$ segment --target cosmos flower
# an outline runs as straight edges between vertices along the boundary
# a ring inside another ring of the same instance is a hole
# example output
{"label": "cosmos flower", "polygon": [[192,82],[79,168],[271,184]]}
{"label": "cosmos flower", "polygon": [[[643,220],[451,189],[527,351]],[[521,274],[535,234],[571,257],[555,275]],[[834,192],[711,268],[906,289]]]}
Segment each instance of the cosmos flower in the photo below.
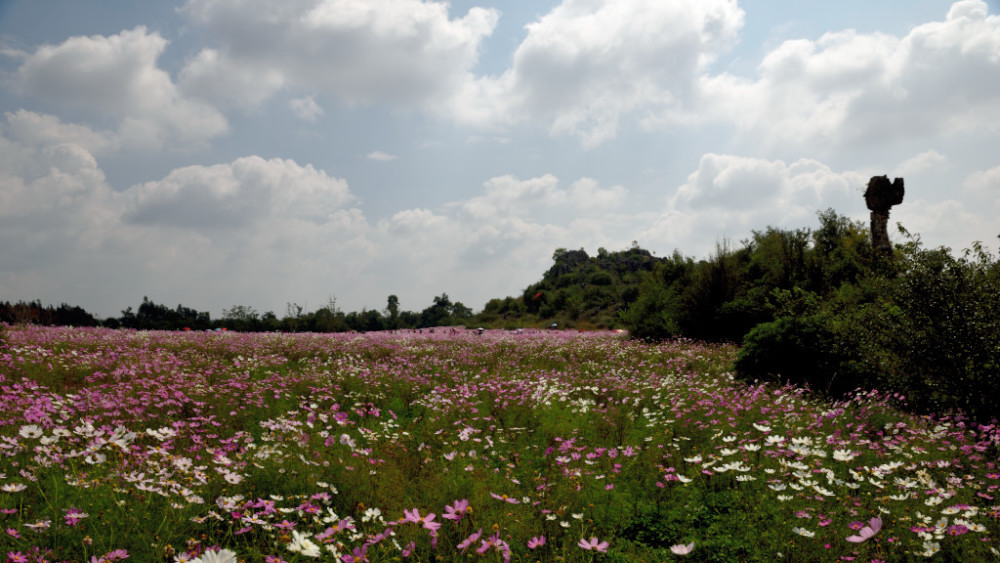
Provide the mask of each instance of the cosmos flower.
{"label": "cosmos flower", "polygon": [[882,526],[882,521],[880,517],[874,517],[869,521],[869,525],[861,528],[857,535],[853,535],[846,538],[848,542],[857,543],[861,543],[869,539],[879,532]]}
{"label": "cosmos flower", "polygon": [[42,428],[34,424],[28,424],[30,425],[25,425],[20,428],[19,433],[20,436],[26,439],[36,439],[42,436],[43,432]]}
{"label": "cosmos flower", "polygon": [[191,561],[191,563],[237,563],[237,558],[236,553],[227,549],[221,549],[217,551],[206,551],[199,557]]}
{"label": "cosmos flower", "polygon": [[518,499],[509,497],[506,495],[499,495],[490,491],[490,495],[494,498],[498,500],[502,500],[511,504],[520,504],[520,501]]}
{"label": "cosmos flower", "polygon": [[696,543],[692,542],[688,544],[677,544],[670,547],[671,552],[677,555],[685,555],[691,553]]}
{"label": "cosmos flower", "polygon": [[457,500],[451,505],[445,507],[445,513],[441,516],[445,519],[451,520],[457,523],[462,519],[467,512],[471,512],[472,510],[467,499],[460,500]]}
{"label": "cosmos flower", "polygon": [[610,544],[607,541],[599,542],[598,538],[592,536],[589,540],[581,539],[577,545],[585,550],[593,550],[601,553],[605,553]]}

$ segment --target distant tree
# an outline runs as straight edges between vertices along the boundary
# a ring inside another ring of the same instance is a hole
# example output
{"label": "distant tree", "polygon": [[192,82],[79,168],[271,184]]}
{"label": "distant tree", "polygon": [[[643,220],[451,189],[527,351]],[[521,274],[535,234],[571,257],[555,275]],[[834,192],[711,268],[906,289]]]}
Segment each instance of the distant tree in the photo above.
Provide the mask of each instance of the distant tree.
{"label": "distant tree", "polygon": [[389,329],[396,329],[400,328],[399,307],[399,298],[393,294],[388,296],[385,312],[386,322],[386,327]]}
{"label": "distant tree", "polygon": [[296,332],[300,329],[303,313],[303,306],[297,304],[289,301],[286,305],[286,314],[282,321],[285,326],[292,332]]}
{"label": "distant tree", "polygon": [[250,331],[259,330],[261,326],[259,313],[252,307],[244,305],[235,305],[228,309],[223,309],[222,322],[228,329],[243,331]]}
{"label": "distant tree", "polygon": [[450,299],[446,293],[442,293],[440,296],[434,297],[432,305],[421,312],[420,319],[420,327],[431,327],[449,324],[452,306]]}

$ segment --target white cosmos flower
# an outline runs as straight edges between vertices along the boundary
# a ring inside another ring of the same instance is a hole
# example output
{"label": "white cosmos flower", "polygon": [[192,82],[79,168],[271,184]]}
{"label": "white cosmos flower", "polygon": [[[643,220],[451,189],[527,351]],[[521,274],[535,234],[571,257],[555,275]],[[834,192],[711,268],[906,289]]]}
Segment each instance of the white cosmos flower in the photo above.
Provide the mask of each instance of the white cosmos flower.
{"label": "white cosmos flower", "polygon": [[834,451],[833,456],[834,460],[846,462],[850,461],[856,457],[850,450],[844,449],[838,449]]}
{"label": "white cosmos flower", "polygon": [[924,551],[916,554],[925,557],[933,557],[936,553],[940,551],[940,544],[937,542],[925,541],[923,545]]}
{"label": "white cosmos flower", "polygon": [[319,546],[309,539],[308,535],[298,532],[300,531],[292,530],[293,537],[292,540],[288,545],[288,550],[294,552],[299,553],[304,556],[309,557],[319,557],[321,553]]}
{"label": "white cosmos flower", "polygon": [[812,488],[816,491],[816,492],[824,496],[834,496],[833,492],[826,489],[817,485]]}
{"label": "white cosmos flower", "polygon": [[19,431],[20,436],[27,439],[35,439],[41,437],[44,433],[41,427],[34,424],[29,424],[21,427]]}
{"label": "white cosmos flower", "polygon": [[815,532],[799,527],[793,527],[792,531],[802,536],[806,537],[811,538],[815,536]]}
{"label": "white cosmos flower", "polygon": [[236,553],[226,549],[222,549],[218,551],[207,551],[197,558],[191,560],[191,563],[237,563]]}

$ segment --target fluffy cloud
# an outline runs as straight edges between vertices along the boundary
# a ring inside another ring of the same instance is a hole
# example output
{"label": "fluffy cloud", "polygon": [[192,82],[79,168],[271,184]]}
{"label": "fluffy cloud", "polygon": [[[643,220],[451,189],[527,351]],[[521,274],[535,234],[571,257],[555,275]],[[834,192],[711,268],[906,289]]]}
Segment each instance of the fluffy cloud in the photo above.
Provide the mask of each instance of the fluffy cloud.
{"label": "fluffy cloud", "polygon": [[893,177],[902,177],[906,178],[945,168],[948,164],[948,159],[940,153],[934,150],[929,150],[906,160],[898,165],[892,174]]}
{"label": "fluffy cloud", "polygon": [[696,78],[720,52],[735,42],[745,14],[733,0],[710,0],[694,3],[677,0],[599,2],[567,0],[527,27],[528,35],[515,52],[512,67],[500,77],[486,77],[466,86],[452,105],[460,118],[473,123],[490,124],[542,120],[554,134],[577,134],[585,146],[593,146],[615,136],[621,119],[627,114],[656,108],[681,109]]}
{"label": "fluffy cloud", "polygon": [[530,217],[540,215],[552,216],[571,211],[575,213],[587,211],[606,213],[621,205],[626,195],[625,187],[619,186],[603,189],[593,179],[583,178],[573,183],[568,189],[560,187],[557,178],[550,174],[525,180],[508,175],[493,178],[484,183],[485,194],[451,205],[459,207],[464,214],[476,221],[499,216]]}
{"label": "fluffy cloud", "polygon": [[995,94],[1000,88],[1000,16],[988,15],[987,5],[979,0],[963,0],[953,5],[944,20],[916,26],[903,39],[879,33],[865,34],[851,30],[827,33],[815,41],[804,39],[787,41],[768,54],[758,66],[756,78],[750,79],[727,74],[702,76],[698,89],[701,111],[738,125],[747,137],[773,144],[793,145],[807,142],[826,147],[859,144],[877,144],[929,134],[995,130],[1000,122],[1000,101]]}
{"label": "fluffy cloud", "polygon": [[182,95],[167,73],[157,66],[157,60],[168,43],[163,37],[141,26],[112,36],[71,37],[59,45],[43,45],[33,53],[24,55],[24,61],[16,73],[17,87],[24,95],[108,117],[118,122],[117,141],[118,145],[157,148],[170,144],[196,144],[226,132],[228,126],[224,117],[212,107]]}
{"label": "fluffy cloud", "polygon": [[732,155],[707,154],[701,158],[699,166],[677,190],[660,216],[649,220],[646,227],[641,227],[639,240],[663,241],[687,254],[704,256],[711,252],[715,245],[724,241],[736,242],[765,227],[794,228],[815,226],[817,212],[831,207],[844,214],[857,217],[865,212],[861,194],[867,178],[863,173],[851,171],[837,173],[823,163],[809,159],[802,159],[789,164],[782,161]]}
{"label": "fluffy cloud", "polygon": [[493,31],[499,16],[498,11],[472,7],[464,17],[450,18],[447,3],[412,0],[340,0],[271,2],[267,0],[189,0],[181,12],[208,31],[218,46],[201,51],[181,72],[181,82],[186,90],[212,100],[237,99],[244,103],[258,103],[286,86],[322,93],[347,103],[387,103],[408,107],[422,107],[448,94],[464,81],[477,60],[480,42]]}
{"label": "fluffy cloud", "polygon": [[332,214],[354,199],[345,181],[331,177],[309,165],[301,166],[291,160],[275,159],[267,160],[253,156],[238,159],[232,163],[209,166],[191,166],[175,170],[162,180],[147,183],[131,188],[126,195],[132,200],[125,218],[132,222],[207,229],[245,227],[276,219],[294,219],[322,223],[327,222]]}

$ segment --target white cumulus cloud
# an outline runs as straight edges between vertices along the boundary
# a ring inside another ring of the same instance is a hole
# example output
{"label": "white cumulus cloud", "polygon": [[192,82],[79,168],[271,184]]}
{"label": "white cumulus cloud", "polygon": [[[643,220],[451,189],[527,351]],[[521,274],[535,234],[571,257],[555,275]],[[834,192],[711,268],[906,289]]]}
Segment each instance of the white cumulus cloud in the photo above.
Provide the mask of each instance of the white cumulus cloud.
{"label": "white cumulus cloud", "polygon": [[154,149],[177,144],[200,144],[229,130],[227,120],[213,107],[183,95],[166,72],[157,66],[157,61],[168,42],[158,34],[140,26],[111,36],[74,36],[57,45],[42,45],[26,56],[16,74],[16,87],[22,94],[108,117],[118,122],[117,141],[119,145]]}
{"label": "white cumulus cloud", "polygon": [[386,103],[406,107],[423,107],[451,91],[464,80],[477,61],[481,41],[492,33],[500,14],[496,10],[473,7],[462,17],[450,18],[447,3],[412,0],[340,0],[272,2],[268,0],[189,0],[180,11],[208,32],[216,44],[197,55],[182,72],[183,84],[206,98],[220,100],[236,94],[246,103],[259,103],[283,87],[295,87],[329,96],[344,103]]}

